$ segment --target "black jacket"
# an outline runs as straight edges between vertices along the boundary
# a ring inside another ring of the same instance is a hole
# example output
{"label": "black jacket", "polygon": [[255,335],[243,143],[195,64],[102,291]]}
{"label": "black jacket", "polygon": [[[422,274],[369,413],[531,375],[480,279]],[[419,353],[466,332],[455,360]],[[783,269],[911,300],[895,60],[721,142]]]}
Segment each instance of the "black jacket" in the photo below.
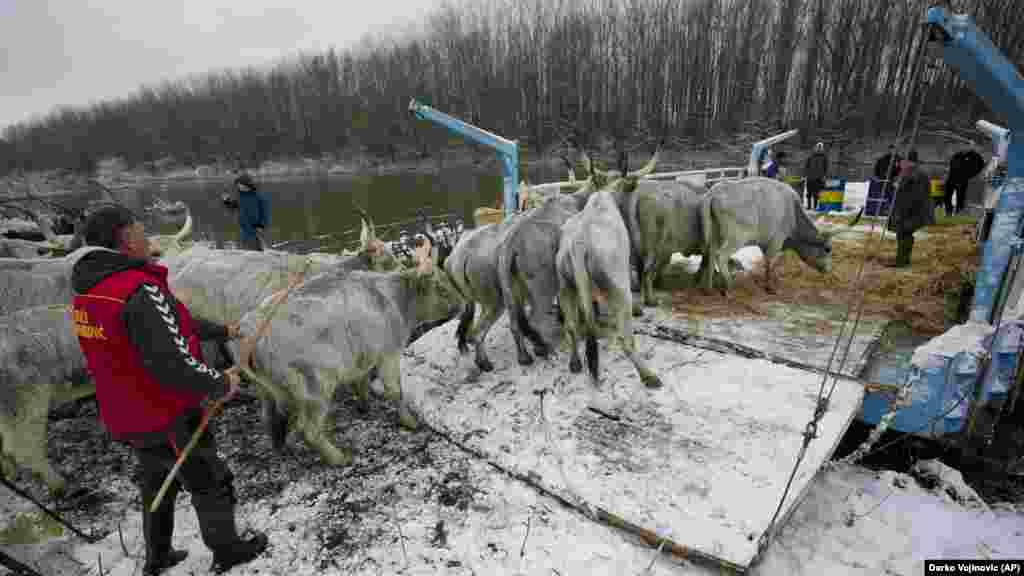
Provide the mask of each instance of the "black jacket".
{"label": "black jacket", "polygon": [[[887,153],[876,161],[874,168],[874,175],[876,179],[893,181],[898,173],[899,169],[899,163],[901,159],[900,155],[896,154],[893,160],[893,153]],[[888,177],[885,176],[888,169]],[[890,160],[892,161],[890,168]]]}

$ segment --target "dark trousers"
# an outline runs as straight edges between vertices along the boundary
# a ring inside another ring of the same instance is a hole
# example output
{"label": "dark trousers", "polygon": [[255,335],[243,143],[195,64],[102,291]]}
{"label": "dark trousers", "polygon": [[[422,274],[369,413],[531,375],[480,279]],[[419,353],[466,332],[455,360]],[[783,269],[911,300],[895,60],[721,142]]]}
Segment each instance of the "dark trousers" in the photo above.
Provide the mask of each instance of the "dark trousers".
{"label": "dark trousers", "polygon": [[[947,179],[944,185],[944,199],[943,197],[945,211],[947,215],[958,213],[962,211],[964,206],[968,185],[968,181],[956,181]],[[954,207],[953,197],[954,191],[956,194],[955,206]]]}
{"label": "dark trousers", "polygon": [[263,251],[263,245],[259,237],[255,235],[250,237],[243,237],[240,243],[242,249],[246,250],[257,251]]}
{"label": "dark trousers", "polygon": [[910,266],[912,249],[913,249],[914,239],[913,232],[899,229],[896,231],[897,237],[897,256],[896,265],[900,267],[906,267]]}
{"label": "dark trousers", "polygon": [[824,186],[824,180],[820,179],[808,179],[806,183],[807,208],[816,210],[818,205],[819,195]]}
{"label": "dark trousers", "polygon": [[148,442],[144,445],[133,445],[141,470],[140,492],[143,505],[143,526],[147,559],[162,559],[170,552],[174,523],[174,505],[177,494],[184,487],[191,495],[191,501],[199,520],[203,541],[212,551],[227,550],[238,540],[234,519],[235,498],[232,473],[218,455],[212,431],[208,428],[183,464],[156,511],[151,513],[149,509],[167,475],[174,465],[179,451],[184,449],[201,419],[199,411],[187,416],[177,432],[168,434],[167,442]]}

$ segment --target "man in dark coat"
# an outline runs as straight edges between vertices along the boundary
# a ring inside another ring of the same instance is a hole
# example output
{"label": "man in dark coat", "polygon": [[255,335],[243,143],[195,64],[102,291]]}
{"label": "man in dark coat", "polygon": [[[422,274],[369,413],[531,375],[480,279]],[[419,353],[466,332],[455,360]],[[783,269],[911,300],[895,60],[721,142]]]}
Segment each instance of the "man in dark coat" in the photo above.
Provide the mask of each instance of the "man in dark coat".
{"label": "man in dark coat", "polygon": [[901,160],[896,191],[888,228],[897,234],[897,252],[896,267],[910,267],[914,239],[913,235],[916,230],[935,223],[934,214],[935,206],[930,197],[930,180],[924,173],[917,169],[918,155],[916,150],[911,149],[906,158]]}
{"label": "man in dark coat", "polygon": [[238,192],[239,223],[241,231],[240,241],[243,249],[258,251],[263,251],[263,233],[270,220],[269,203],[264,193],[258,189],[257,185],[248,173],[241,170],[233,182]]}
{"label": "man in dark coat", "polygon": [[176,299],[167,284],[167,268],[150,261],[150,248],[143,224],[125,207],[114,205],[95,211],[85,223],[84,240],[91,247],[72,266],[73,314],[80,346],[95,384],[100,418],[113,439],[131,446],[141,467],[141,497],[145,551],[144,576],[154,576],[182,561],[187,553],[171,549],[176,495],[183,486],[190,492],[204,543],[213,551],[215,571],[220,572],[254,559],[267,547],[267,537],[259,533],[248,539],[238,536],[235,525],[233,475],[217,453],[213,432],[208,428],[186,460],[155,513],[149,510],[166,476],[203,418],[203,401],[208,398],[231,399],[240,389],[237,368],[222,372],[205,364],[198,341],[204,337],[239,337],[237,326],[225,327],[192,317],[187,307]]}
{"label": "man in dark coat", "polygon": [[[985,162],[982,156],[974,149],[960,150],[951,157],[947,177],[945,181],[944,200],[944,207],[947,215],[963,212],[969,180],[979,174],[985,167]],[[954,207],[953,196],[956,192],[956,201]]]}
{"label": "man in dark coat", "polygon": [[807,208],[816,210],[818,205],[819,195],[824,186],[828,171],[828,160],[823,142],[818,142],[815,146],[814,152],[806,161],[804,174],[806,183],[807,204]]}
{"label": "man in dark coat", "polygon": [[890,144],[888,148],[887,153],[879,158],[874,165],[874,177],[878,180],[884,180],[893,181],[899,171],[901,157],[896,151],[895,145]]}

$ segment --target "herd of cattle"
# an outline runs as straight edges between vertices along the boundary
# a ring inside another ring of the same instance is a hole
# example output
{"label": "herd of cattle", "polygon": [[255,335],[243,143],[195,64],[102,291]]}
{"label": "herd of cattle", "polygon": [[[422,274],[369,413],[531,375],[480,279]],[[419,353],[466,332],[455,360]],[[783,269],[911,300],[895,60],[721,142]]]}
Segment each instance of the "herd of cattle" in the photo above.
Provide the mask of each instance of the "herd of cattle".
{"label": "herd of cattle", "polygon": [[[192,217],[178,235],[152,238],[153,248],[170,271],[170,286],[195,314],[223,324],[241,322],[244,334],[252,334],[288,281],[288,272],[306,271],[304,280],[289,294],[266,336],[254,343],[252,377],[263,398],[264,418],[274,449],[281,449],[291,427],[332,466],[351,462],[350,450],[336,447],[326,416],[338,384],[350,385],[364,407],[373,370],[381,377],[386,396],[397,404],[401,425],[415,428],[417,419],[402,397],[400,357],[417,327],[459,316],[456,346],[464,352],[472,342],[480,371],[494,370],[484,346],[486,335],[507,308],[520,365],[533,363],[526,339],[539,357],[551,354],[565,334],[570,348],[569,370],[578,374],[583,368],[576,346],[582,338],[589,376],[598,384],[598,336],[617,336],[645,386],[658,388],[663,382],[636,353],[631,324],[643,304],[655,305],[653,282],[675,253],[703,255],[702,282],[710,288],[717,273],[730,286],[729,258],[739,248],[756,244],[764,252],[770,281],[770,263],[782,250],[793,249],[807,264],[823,272],[831,271],[832,232],[818,230],[793,189],[773,179],[753,178],[716,184],[711,190],[643,179],[656,167],[657,153],[645,167],[633,172],[599,170],[584,156],[587,179],[575,182],[576,191],[557,195],[504,221],[471,229],[460,235],[439,233],[426,219],[410,263],[377,238],[372,221],[364,214],[359,248],[353,253],[304,255],[215,249],[201,244],[185,245]],[[61,258],[0,258],[0,463],[8,476],[17,462],[39,475],[55,495],[64,492],[65,482],[46,456],[47,415],[51,404],[94,394],[67,307],[71,299],[70,266],[93,247],[82,247]],[[641,299],[633,300],[630,265],[638,268]]]}

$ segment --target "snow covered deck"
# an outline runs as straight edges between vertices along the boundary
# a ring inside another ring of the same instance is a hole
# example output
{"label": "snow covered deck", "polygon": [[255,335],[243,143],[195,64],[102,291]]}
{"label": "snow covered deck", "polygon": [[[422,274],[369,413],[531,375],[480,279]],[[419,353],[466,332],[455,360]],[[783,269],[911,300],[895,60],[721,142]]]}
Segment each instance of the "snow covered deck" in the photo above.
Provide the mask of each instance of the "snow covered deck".
{"label": "snow covered deck", "polygon": [[[595,391],[584,374],[569,374],[566,353],[524,368],[516,365],[514,345],[505,319],[491,331],[487,346],[496,370],[470,379],[470,357],[458,358],[454,343],[455,321],[427,333],[406,350],[402,368],[403,391],[430,427],[503,469],[599,519],[626,522],[698,554],[743,569],[755,558],[759,538],[767,529],[800,448],[802,433],[814,410],[822,375],[763,358],[748,358],[638,334],[638,348],[667,384],[662,390],[645,390],[620,350],[601,342],[602,385]],[[864,395],[861,384],[841,378],[795,480],[779,521],[784,520],[858,412]]]}

